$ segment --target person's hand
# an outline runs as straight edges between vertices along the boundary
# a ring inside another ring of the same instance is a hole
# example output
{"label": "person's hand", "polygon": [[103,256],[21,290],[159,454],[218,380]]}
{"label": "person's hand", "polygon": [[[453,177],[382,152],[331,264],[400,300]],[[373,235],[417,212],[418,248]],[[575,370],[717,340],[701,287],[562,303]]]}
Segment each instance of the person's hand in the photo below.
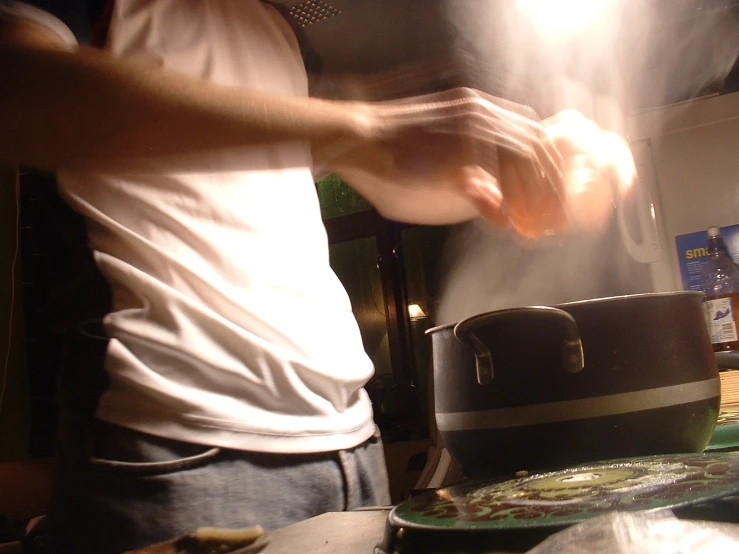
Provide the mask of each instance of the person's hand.
{"label": "person's hand", "polygon": [[600,228],[608,221],[613,210],[614,195],[628,195],[632,190],[637,173],[633,156],[626,140],[618,134],[602,130],[598,125],[575,110],[565,110],[544,121],[546,132],[559,151],[563,160],[561,169],[564,177],[566,195],[573,224],[586,229]]}
{"label": "person's hand", "polygon": [[[601,230],[609,220],[614,210],[614,197],[628,195],[632,190],[637,174],[634,160],[628,144],[624,138],[614,132],[606,131],[576,110],[563,110],[542,122],[546,135],[555,146],[560,156],[560,169],[563,181],[563,205],[560,211],[555,212],[556,220],[549,214],[534,210],[528,210],[528,220],[524,214],[508,213],[512,225],[520,234],[530,237],[561,233],[572,227],[588,230]],[[520,190],[526,190],[525,179],[520,160],[501,153],[500,182],[506,196],[513,197]]]}
{"label": "person's hand", "polygon": [[[458,214],[467,218],[478,215],[497,225],[511,225],[522,234],[533,237],[566,229],[568,222],[567,203],[561,170],[562,158],[534,110],[469,89],[456,89],[447,92],[398,101],[362,105],[370,131],[366,140],[329,145],[322,155],[338,147],[329,163],[338,174],[363,194],[385,214],[397,218],[434,220],[432,212],[447,215],[449,220]],[[409,206],[413,200],[423,206]],[[453,206],[467,207],[455,212]],[[407,191],[418,191],[417,196],[410,195]]]}
{"label": "person's hand", "polygon": [[479,216],[498,226],[511,226],[518,234],[530,238],[566,232],[571,226],[594,228],[604,225],[612,211],[612,183],[617,182],[620,193],[628,190],[636,173],[627,143],[617,135],[606,132],[574,110],[564,111],[542,122],[532,109],[469,89],[455,89],[441,93],[397,101],[359,105],[369,130],[363,140],[342,142],[333,162],[336,172],[356,188],[387,217],[418,222],[450,222]]}

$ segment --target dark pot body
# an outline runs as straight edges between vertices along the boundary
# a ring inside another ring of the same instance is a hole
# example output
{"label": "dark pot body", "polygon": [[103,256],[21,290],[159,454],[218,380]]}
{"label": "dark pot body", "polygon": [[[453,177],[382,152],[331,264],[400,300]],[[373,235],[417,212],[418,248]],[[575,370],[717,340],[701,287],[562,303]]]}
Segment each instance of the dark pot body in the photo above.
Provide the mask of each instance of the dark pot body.
{"label": "dark pot body", "polygon": [[637,295],[585,301],[548,308],[528,308],[483,314],[458,323],[428,330],[432,340],[436,420],[447,449],[470,478],[486,478],[522,470],[539,470],[628,456],[702,451],[708,443],[715,425],[720,403],[720,378],[703,318],[700,293],[682,293]]}

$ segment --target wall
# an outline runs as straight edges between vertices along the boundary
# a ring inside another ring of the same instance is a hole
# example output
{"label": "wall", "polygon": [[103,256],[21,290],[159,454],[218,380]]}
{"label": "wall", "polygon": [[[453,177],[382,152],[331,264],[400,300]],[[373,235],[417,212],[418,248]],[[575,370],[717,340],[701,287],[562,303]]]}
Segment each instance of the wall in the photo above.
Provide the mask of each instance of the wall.
{"label": "wall", "polygon": [[30,425],[30,398],[25,353],[21,267],[19,251],[15,265],[13,261],[16,254],[16,240],[18,236],[18,229],[15,167],[0,164],[0,396],[5,390],[0,408],[0,461],[19,460],[27,456]]}

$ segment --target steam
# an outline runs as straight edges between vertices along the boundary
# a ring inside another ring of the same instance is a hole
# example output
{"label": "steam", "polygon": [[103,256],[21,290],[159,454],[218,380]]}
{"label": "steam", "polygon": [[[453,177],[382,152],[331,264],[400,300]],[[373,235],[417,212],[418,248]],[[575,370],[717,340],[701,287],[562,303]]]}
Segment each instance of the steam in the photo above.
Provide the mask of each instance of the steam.
{"label": "steam", "polygon": [[447,245],[445,283],[440,302],[436,310],[434,324],[452,323],[483,312],[530,305],[553,305],[587,299],[647,292],[651,291],[650,275],[647,267],[630,260],[623,247],[618,244],[620,237],[614,226],[601,233],[573,233],[558,239],[545,239],[532,244],[523,244],[509,233],[484,227],[477,222],[458,229]]}
{"label": "steam", "polygon": [[[595,116],[592,96],[610,97],[626,113],[655,104],[681,100],[702,91],[708,85],[722,81],[731,69],[739,52],[739,3],[732,9],[726,6],[730,0],[554,0],[513,0],[492,2],[484,0],[455,0],[446,2],[448,20],[453,28],[451,35],[457,37],[456,51],[465,53],[473,60],[468,69],[467,80],[487,92],[532,105],[545,117],[556,111],[567,108],[580,109],[587,116]],[[561,90],[562,81],[570,84],[569,90]]]}
{"label": "steam", "polygon": [[[675,0],[586,0],[588,22],[579,21],[566,11],[578,8],[579,0],[523,0],[504,2],[481,0],[448,0],[448,18],[458,39],[456,49],[472,59],[466,77],[468,84],[495,95],[532,106],[543,118],[570,107],[578,110],[608,130],[624,133],[624,117],[641,109],[676,102],[712,90],[712,86],[722,82],[736,62],[739,49],[739,4],[734,10],[726,7],[727,2]],[[651,291],[649,268],[630,259],[622,245],[617,226],[612,220],[601,233],[574,232],[567,236],[533,244],[523,243],[504,231],[492,230],[476,223],[460,228],[447,247],[446,282],[436,314],[436,324],[450,323],[483,312],[524,305],[548,305],[599,297]],[[551,10],[544,18],[535,18],[535,7]]]}

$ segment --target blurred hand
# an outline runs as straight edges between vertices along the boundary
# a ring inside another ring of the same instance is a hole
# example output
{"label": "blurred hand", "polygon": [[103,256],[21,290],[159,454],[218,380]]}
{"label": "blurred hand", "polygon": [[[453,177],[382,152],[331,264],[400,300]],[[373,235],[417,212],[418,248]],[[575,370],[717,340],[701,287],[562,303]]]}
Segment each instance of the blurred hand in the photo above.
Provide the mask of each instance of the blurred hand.
{"label": "blurred hand", "polygon": [[604,131],[595,123],[574,110],[565,110],[548,119],[543,122],[547,134],[555,145],[563,159],[561,169],[564,177],[565,189],[573,223],[580,227],[591,229],[604,226],[613,211],[613,194],[626,195],[632,190],[637,173],[633,156],[626,140],[616,133]]}
{"label": "blurred hand", "polygon": [[368,140],[357,143],[341,143],[345,150],[328,163],[382,211],[393,198],[411,202],[408,190],[420,192],[414,199],[420,206],[404,206],[402,210],[386,209],[395,218],[408,214],[409,219],[435,220],[424,216],[460,205],[467,206],[458,213],[468,219],[479,216],[497,225],[512,225],[520,232],[529,236],[538,236],[550,230],[559,231],[566,227],[566,201],[561,170],[562,158],[535,112],[531,109],[469,89],[455,89],[441,93],[397,101],[363,104],[371,131]]}
{"label": "blurred hand", "polygon": [[418,222],[446,222],[479,216],[498,226],[510,226],[521,235],[530,238],[566,232],[573,224],[589,228],[601,226],[610,217],[612,201],[611,183],[615,177],[621,190],[628,190],[633,179],[633,161],[626,143],[616,135],[602,131],[596,124],[574,111],[564,111],[543,122],[532,109],[470,89],[455,89],[446,92],[397,101],[359,105],[368,123],[368,138],[355,143],[341,143],[342,150],[333,161],[336,172],[354,186],[387,217]]}

